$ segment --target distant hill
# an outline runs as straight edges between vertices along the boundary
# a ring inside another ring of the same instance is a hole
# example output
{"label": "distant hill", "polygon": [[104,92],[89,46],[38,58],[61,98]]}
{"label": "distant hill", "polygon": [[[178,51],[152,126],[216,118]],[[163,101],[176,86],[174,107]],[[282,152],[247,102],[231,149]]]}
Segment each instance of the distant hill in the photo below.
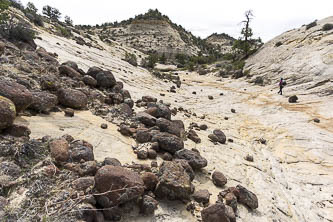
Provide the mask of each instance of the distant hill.
{"label": "distant hill", "polygon": [[146,53],[154,53],[170,55],[180,54],[193,55],[199,54],[199,52],[204,53],[208,53],[213,50],[213,46],[207,43],[206,41],[196,37],[190,32],[186,31],[183,27],[172,22],[167,16],[162,14],[157,10],[149,10],[147,13],[138,15],[133,18],[117,23],[106,23],[96,29],[96,32],[102,40],[113,40]]}
{"label": "distant hill", "polygon": [[213,34],[206,38],[205,41],[210,44],[211,44],[217,48],[222,54],[227,53],[231,51],[232,50],[232,46],[234,42],[237,39],[235,39],[227,34],[223,33],[220,34],[214,33]]}

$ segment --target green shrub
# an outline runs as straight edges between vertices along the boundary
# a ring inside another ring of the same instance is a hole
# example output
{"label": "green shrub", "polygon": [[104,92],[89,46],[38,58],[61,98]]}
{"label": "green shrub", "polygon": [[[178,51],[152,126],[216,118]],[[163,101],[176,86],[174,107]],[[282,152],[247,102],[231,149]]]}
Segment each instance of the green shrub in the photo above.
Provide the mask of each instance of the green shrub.
{"label": "green shrub", "polygon": [[283,45],[282,42],[278,41],[275,45],[275,47],[279,47],[279,46]]}
{"label": "green shrub", "polygon": [[315,22],[312,22],[307,25],[306,26],[306,30],[307,30],[311,28],[316,26],[317,25],[317,21],[313,21]]}
{"label": "green shrub", "polygon": [[243,60],[239,60],[232,63],[233,67],[234,70],[238,70],[243,69],[243,68],[245,65],[245,61]]}
{"label": "green shrub", "polygon": [[126,52],[125,57],[125,61],[126,61],[131,64],[131,65],[136,66],[138,65],[137,60],[137,58],[135,54],[130,53]]}
{"label": "green shrub", "polygon": [[34,40],[35,36],[35,32],[29,28],[25,27],[23,24],[20,24],[12,26],[7,30],[7,38],[10,40],[22,41],[28,43],[32,42]]}
{"label": "green shrub", "polygon": [[58,34],[59,34],[64,37],[66,38],[70,38],[72,35],[71,30],[63,27],[61,26],[57,26],[56,29],[57,27]]}
{"label": "green shrub", "polygon": [[333,29],[333,24],[328,23],[324,25],[322,29],[324,31],[328,31]]}

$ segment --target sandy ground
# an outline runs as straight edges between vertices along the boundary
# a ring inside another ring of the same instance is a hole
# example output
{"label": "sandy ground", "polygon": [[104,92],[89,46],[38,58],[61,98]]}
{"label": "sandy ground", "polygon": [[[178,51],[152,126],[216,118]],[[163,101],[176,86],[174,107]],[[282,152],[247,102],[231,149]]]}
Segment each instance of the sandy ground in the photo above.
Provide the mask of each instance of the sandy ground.
{"label": "sandy ground", "polygon": [[[257,194],[259,201],[259,208],[252,212],[239,204],[239,216],[236,220],[241,222],[256,221],[333,221],[333,101],[333,97],[299,96],[299,103],[288,104],[288,97],[296,92],[286,89],[284,96],[277,95],[277,89],[250,85],[244,80],[219,79],[212,76],[200,76],[194,73],[179,72],[183,84],[176,94],[165,92],[173,84],[163,82],[151,76],[146,70],[134,67],[119,59],[116,47],[102,46],[107,49],[103,51],[78,45],[71,41],[44,33],[37,44],[59,55],[60,62],[71,60],[76,62],[85,70],[90,66],[95,65],[112,70],[116,78],[122,80],[134,99],[138,99],[143,95],[151,95],[170,103],[177,107],[181,106],[194,112],[199,116],[206,115],[205,120],[195,117],[187,118],[181,112],[173,118],[183,120],[187,128],[191,122],[208,124],[208,131],[198,131],[202,144],[196,144],[191,141],[185,141],[186,149],[197,148],[208,161],[208,166],[201,172],[197,173],[194,183],[197,189],[208,189],[212,194],[210,203],[214,203],[221,189],[214,186],[209,175],[216,169],[223,171],[228,178],[228,186],[242,185]],[[77,113],[73,119],[68,119],[60,113],[42,117],[40,116],[24,118],[32,131],[32,137],[37,138],[43,135],[59,136],[68,133],[75,137],[85,139],[94,145],[95,157],[100,160],[107,156],[118,158],[122,163],[139,162],[134,155],[131,146],[136,142],[120,135],[116,127],[110,123],[108,130],[102,130],[99,125],[105,121],[86,111]],[[135,213],[126,217],[123,221],[197,221],[180,204],[163,202],[152,219],[137,217]],[[223,130],[228,138],[232,138],[235,142],[224,145],[214,145],[206,138],[216,128]],[[243,160],[248,153],[254,156],[254,163]],[[267,144],[263,145],[257,141],[261,138],[267,139]],[[320,123],[312,122],[315,117],[321,119]],[[207,95],[212,95],[215,100],[209,100]],[[166,97],[159,97],[161,92],[165,93]],[[237,113],[230,113],[231,108],[235,109]],[[76,50],[82,50],[82,54],[76,54]],[[193,90],[198,95],[192,95]]]}

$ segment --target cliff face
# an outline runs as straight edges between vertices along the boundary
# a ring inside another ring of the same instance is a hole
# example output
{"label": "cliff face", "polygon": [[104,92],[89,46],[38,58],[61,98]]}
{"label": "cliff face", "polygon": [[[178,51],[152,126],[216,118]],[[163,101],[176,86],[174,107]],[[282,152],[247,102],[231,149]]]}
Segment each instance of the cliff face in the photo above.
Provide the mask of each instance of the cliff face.
{"label": "cliff face", "polygon": [[265,84],[276,83],[281,76],[286,79],[289,85],[295,90],[307,90],[307,93],[314,93],[324,95],[328,95],[333,94],[333,88],[332,84],[333,78],[333,29],[327,31],[324,26],[326,24],[333,24],[333,16],[286,32],[268,42],[254,55],[248,59],[244,68],[249,74],[255,78],[259,76],[263,77]]}

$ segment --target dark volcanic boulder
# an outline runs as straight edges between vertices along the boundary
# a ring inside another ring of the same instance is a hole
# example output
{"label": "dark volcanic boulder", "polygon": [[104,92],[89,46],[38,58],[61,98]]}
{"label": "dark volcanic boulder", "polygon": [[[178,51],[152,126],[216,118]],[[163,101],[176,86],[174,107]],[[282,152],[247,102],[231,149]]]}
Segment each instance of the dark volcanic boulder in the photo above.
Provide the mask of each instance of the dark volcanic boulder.
{"label": "dark volcanic boulder", "polygon": [[166,119],[171,120],[171,114],[172,114],[170,109],[165,104],[161,103],[148,103],[147,108],[148,108],[146,112],[155,117],[158,118],[162,117]]}
{"label": "dark volcanic boulder", "polygon": [[149,96],[142,96],[142,102],[151,103],[149,102],[153,103],[157,102],[157,98],[156,98]]}
{"label": "dark volcanic boulder", "polygon": [[4,97],[0,96],[0,131],[12,125],[15,119],[16,115],[16,111],[14,103],[10,100]]}
{"label": "dark volcanic boulder", "polygon": [[241,203],[247,206],[253,210],[254,209],[258,208],[258,200],[256,195],[250,191],[248,190],[244,187],[240,185],[237,185],[236,189],[237,189],[236,195],[239,203]]}
{"label": "dark volcanic boulder", "polygon": [[166,198],[170,200],[188,200],[192,191],[191,186],[191,181],[189,175],[185,171],[181,164],[173,161],[164,161],[160,167],[159,172],[159,181],[157,185],[155,190],[155,194],[160,198]]}
{"label": "dark volcanic boulder", "polygon": [[148,215],[153,214],[156,209],[157,209],[158,203],[155,199],[148,195],[144,195],[141,202],[140,203],[140,212],[145,215]]}
{"label": "dark volcanic boulder", "polygon": [[5,133],[6,133],[12,136],[17,137],[23,137],[21,136],[29,137],[30,133],[31,135],[31,131],[27,126],[14,124],[10,126],[11,127],[6,128]]}
{"label": "dark volcanic boulder", "polygon": [[174,160],[175,162],[180,163],[185,170],[185,171],[189,176],[191,181],[193,181],[195,177],[195,174],[192,168],[189,164],[188,161],[187,161],[183,159],[178,159]]}
{"label": "dark volcanic boulder", "polygon": [[212,176],[213,183],[218,187],[222,187],[227,183],[227,179],[222,172],[218,171],[215,171]]}
{"label": "dark volcanic boulder", "polygon": [[72,61],[68,61],[61,64],[62,65],[69,66],[70,67],[77,71],[79,70],[77,63]]}
{"label": "dark volcanic boulder", "polygon": [[215,186],[220,187],[222,187],[227,184],[228,180],[224,175],[222,172],[216,170],[216,172],[215,170],[212,176],[213,184],[214,182]]}
{"label": "dark volcanic boulder", "polygon": [[97,67],[93,66],[95,67],[90,67],[87,72],[87,76],[88,75],[94,78],[95,80],[96,78],[96,77],[99,72],[103,72],[103,70],[101,68]]}
{"label": "dark volcanic boulder", "polygon": [[59,73],[62,75],[68,76],[68,77],[80,79],[82,77],[80,73],[73,68],[69,66],[65,65],[61,65],[58,69],[59,69]]}
{"label": "dark volcanic boulder", "polygon": [[92,149],[86,146],[77,146],[73,148],[72,147],[70,154],[70,156],[73,161],[80,162],[81,160],[88,161],[92,161],[94,160],[94,156],[93,151]]}
{"label": "dark volcanic boulder", "polygon": [[167,133],[158,133],[154,135],[152,139],[153,142],[158,142],[160,148],[173,154],[179,150],[183,149],[184,147],[184,142],[178,137],[174,135]]}
{"label": "dark volcanic boulder", "polygon": [[299,98],[295,95],[290,97],[289,97],[288,101],[290,102],[288,103],[296,103],[298,99]]}
{"label": "dark volcanic boulder", "polygon": [[198,144],[199,143],[201,143],[201,140],[198,135],[194,130],[189,130],[188,135],[187,137],[194,142]]}
{"label": "dark volcanic boulder", "polygon": [[64,162],[68,160],[69,158],[69,146],[68,142],[64,139],[57,139],[59,140],[54,140],[51,142],[49,144],[51,155],[51,157],[55,159],[58,162]]}
{"label": "dark volcanic boulder", "polygon": [[146,143],[151,141],[152,137],[148,129],[138,129],[136,135],[136,141],[139,143]]}
{"label": "dark volcanic boulder", "polygon": [[86,107],[88,100],[87,96],[82,92],[77,90],[71,89],[60,89],[58,92],[58,97],[59,103],[67,107],[69,107],[75,109],[81,109]]}
{"label": "dark volcanic boulder", "polygon": [[177,151],[175,154],[175,158],[182,159],[186,160],[193,169],[196,170],[200,169],[207,166],[207,160],[200,155],[200,153],[191,150],[185,149],[184,149]]}
{"label": "dark volcanic boulder", "polygon": [[218,203],[208,207],[201,211],[202,221],[205,222],[230,222],[230,221],[226,213],[226,208],[224,204],[222,203]]}
{"label": "dark volcanic boulder", "polygon": [[[108,193],[102,196],[106,196],[110,202],[110,206],[114,206],[139,198],[144,192],[145,185],[143,181],[139,175],[134,172],[118,166],[108,166],[103,167],[98,170],[95,176],[95,182],[96,188],[100,193],[108,192]],[[108,191],[113,191],[109,193]]]}
{"label": "dark volcanic boulder", "polygon": [[149,127],[155,126],[156,122],[156,118],[144,112],[140,112],[136,115],[136,119],[142,123]]}
{"label": "dark volcanic boulder", "polygon": [[11,81],[4,80],[0,80],[0,96],[6,97],[6,98],[11,100],[15,105],[16,109],[17,114],[18,113],[22,111],[28,107],[33,101],[33,97],[30,91],[24,86],[15,82]]}
{"label": "dark volcanic boulder", "polygon": [[161,132],[167,132],[171,134],[175,135],[182,138],[184,135],[185,131],[183,122],[181,120],[171,121],[167,119],[163,118],[158,118],[155,125],[159,127]]}
{"label": "dark volcanic boulder", "polygon": [[209,203],[210,195],[211,195],[208,190],[199,190],[195,192],[192,196],[193,198],[196,202],[205,204]]}
{"label": "dark volcanic boulder", "polygon": [[97,85],[97,80],[96,80],[92,77],[88,75],[85,75],[82,80],[83,80],[83,82],[87,85],[92,87],[96,87]]}
{"label": "dark volcanic boulder", "polygon": [[213,133],[217,138],[218,140],[216,141],[222,144],[225,144],[226,140],[226,136],[225,135],[221,130],[217,129],[213,131]]}
{"label": "dark volcanic boulder", "polygon": [[141,177],[144,182],[146,190],[154,191],[156,186],[158,182],[158,178],[154,173],[148,172],[144,172],[141,176]]}
{"label": "dark volcanic boulder", "polygon": [[51,109],[57,105],[58,101],[58,100],[57,96],[47,92],[34,92],[32,93],[33,97],[33,101],[31,105],[30,104],[29,109],[32,109],[38,111],[38,112],[47,111]]}
{"label": "dark volcanic boulder", "polygon": [[97,84],[99,87],[110,88],[111,88],[117,84],[116,80],[112,73],[109,71],[102,71],[104,72],[99,72],[96,76]]}

